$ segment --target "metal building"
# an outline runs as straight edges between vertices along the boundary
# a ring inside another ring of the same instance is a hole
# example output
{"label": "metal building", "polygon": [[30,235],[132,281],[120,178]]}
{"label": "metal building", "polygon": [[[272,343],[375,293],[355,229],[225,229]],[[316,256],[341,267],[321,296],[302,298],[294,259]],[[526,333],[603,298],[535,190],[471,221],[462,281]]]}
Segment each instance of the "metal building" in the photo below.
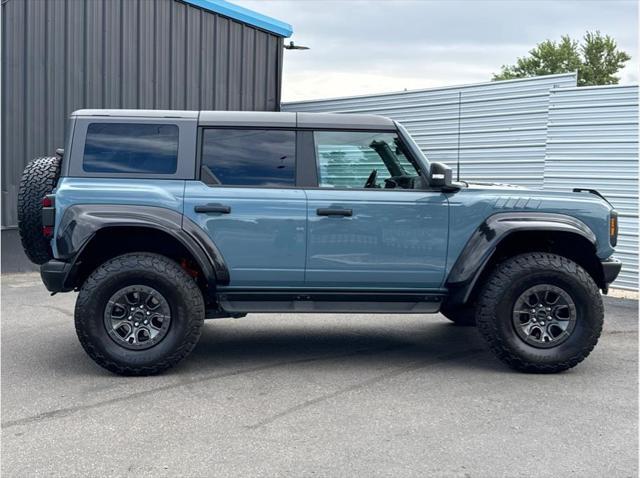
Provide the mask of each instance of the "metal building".
{"label": "metal building", "polygon": [[83,108],[141,108],[209,110],[278,110],[280,105],[283,39],[291,35],[292,28],[287,24],[221,0],[2,0],[1,146],[2,182],[2,249],[3,267],[16,247],[16,196],[20,174],[29,160],[40,155],[50,155],[63,144],[65,119],[72,110]]}
{"label": "metal building", "polygon": [[639,91],[637,86],[599,86],[589,87],[553,89],[550,93],[549,117],[544,175],[544,189],[569,190],[574,187],[597,189],[608,198],[619,212],[619,238],[615,253],[623,262],[623,268],[613,286],[623,288],[636,289],[638,285],[638,204],[639,190],[638,183],[639,149],[638,137]]}
{"label": "metal building", "polygon": [[511,183],[526,186],[562,190],[578,187],[597,189],[606,195],[620,213],[620,237],[616,254],[625,264],[613,287],[638,290],[638,173],[639,156],[638,135],[638,86],[576,87],[576,73],[571,73],[515,80],[384,94],[295,102],[282,105],[285,111],[364,113],[380,114],[396,119],[406,127],[430,159],[447,163],[455,170],[459,160],[461,178],[467,180]]}

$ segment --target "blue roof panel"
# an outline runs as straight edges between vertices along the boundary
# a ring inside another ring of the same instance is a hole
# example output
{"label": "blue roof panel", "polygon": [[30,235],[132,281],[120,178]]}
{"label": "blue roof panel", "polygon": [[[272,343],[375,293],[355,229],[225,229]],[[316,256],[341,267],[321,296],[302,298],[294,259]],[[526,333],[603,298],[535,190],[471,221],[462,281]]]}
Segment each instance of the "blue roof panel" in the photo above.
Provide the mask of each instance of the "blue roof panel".
{"label": "blue roof panel", "polygon": [[225,0],[181,0],[187,3],[233,19],[238,21],[267,31],[279,36],[286,37],[290,37],[293,32],[292,26],[286,23],[251,10],[231,3]]}

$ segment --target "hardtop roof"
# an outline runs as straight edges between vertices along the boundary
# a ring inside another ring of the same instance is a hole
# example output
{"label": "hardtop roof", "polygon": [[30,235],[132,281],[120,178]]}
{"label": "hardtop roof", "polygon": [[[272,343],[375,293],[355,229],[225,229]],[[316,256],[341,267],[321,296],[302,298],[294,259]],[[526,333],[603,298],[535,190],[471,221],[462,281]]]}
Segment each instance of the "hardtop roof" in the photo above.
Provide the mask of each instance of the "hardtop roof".
{"label": "hardtop roof", "polygon": [[89,116],[102,117],[143,118],[172,118],[197,119],[200,126],[275,127],[321,128],[326,129],[336,128],[341,129],[394,129],[394,121],[387,117],[367,114],[333,113],[260,112],[250,111],[202,111],[168,110],[120,109],[83,109],[72,112],[72,117],[85,117]]}

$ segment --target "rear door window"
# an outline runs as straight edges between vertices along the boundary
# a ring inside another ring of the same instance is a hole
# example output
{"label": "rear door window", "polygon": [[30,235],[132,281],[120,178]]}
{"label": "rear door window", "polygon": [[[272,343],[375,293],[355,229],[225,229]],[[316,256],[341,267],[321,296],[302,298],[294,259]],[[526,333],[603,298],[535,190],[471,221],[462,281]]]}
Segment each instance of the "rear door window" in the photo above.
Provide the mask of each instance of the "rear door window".
{"label": "rear door window", "polygon": [[175,174],[177,167],[179,129],[177,125],[171,124],[108,123],[91,123],[87,129],[83,159],[83,171],[93,173],[116,173]]}
{"label": "rear door window", "polygon": [[202,180],[209,184],[237,186],[264,186],[269,187],[294,186],[296,177],[295,163],[296,133],[292,130],[244,129],[224,129],[208,128],[203,130],[202,143]]}

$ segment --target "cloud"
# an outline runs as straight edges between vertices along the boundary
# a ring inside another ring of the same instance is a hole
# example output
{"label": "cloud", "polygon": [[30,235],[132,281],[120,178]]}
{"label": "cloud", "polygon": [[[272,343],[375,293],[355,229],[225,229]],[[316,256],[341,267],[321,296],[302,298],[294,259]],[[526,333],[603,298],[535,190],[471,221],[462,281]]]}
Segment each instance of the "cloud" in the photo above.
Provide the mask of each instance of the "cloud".
{"label": "cloud", "polygon": [[578,39],[588,30],[598,30],[615,38],[620,47],[632,55],[632,60],[620,74],[623,83],[638,82],[638,6],[634,0],[595,0],[591,1],[559,0],[484,1],[464,0],[439,1],[433,0],[414,1],[264,0],[234,0],[238,4],[291,23],[294,29],[293,40],[312,49],[304,51],[285,51],[283,89],[283,101],[352,95],[488,81],[502,64],[513,63],[518,56],[523,56],[537,43],[545,39],[559,39],[564,33]]}

